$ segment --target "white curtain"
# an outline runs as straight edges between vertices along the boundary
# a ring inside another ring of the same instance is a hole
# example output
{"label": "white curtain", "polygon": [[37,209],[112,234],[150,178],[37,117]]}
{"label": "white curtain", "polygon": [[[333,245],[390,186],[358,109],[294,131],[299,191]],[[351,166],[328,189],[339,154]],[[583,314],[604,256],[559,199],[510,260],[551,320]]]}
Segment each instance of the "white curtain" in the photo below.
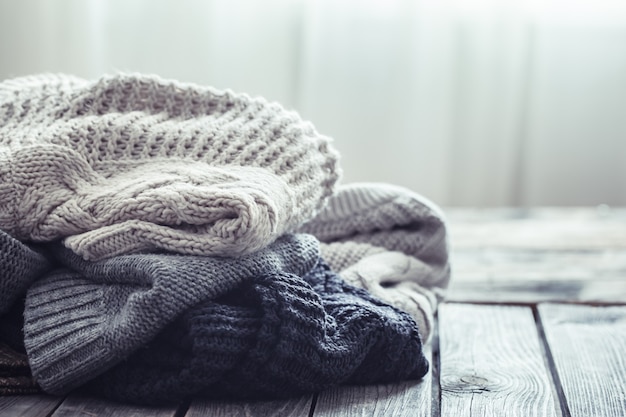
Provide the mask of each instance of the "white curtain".
{"label": "white curtain", "polygon": [[265,96],[297,111],[314,122],[319,131],[335,139],[345,173],[343,181],[386,181],[414,189],[445,206],[624,205],[626,201],[626,9],[623,1],[597,0],[221,0],[0,0],[0,79],[38,72],[66,72],[89,78],[112,71],[138,71]]}

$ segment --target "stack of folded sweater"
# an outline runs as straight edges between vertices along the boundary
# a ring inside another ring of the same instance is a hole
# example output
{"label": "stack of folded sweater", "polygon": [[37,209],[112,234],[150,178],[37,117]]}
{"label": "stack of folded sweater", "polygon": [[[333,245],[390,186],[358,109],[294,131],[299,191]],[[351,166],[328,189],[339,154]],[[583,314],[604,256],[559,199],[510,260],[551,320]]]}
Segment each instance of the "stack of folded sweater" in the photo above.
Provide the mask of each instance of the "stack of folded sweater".
{"label": "stack of folded sweater", "polygon": [[62,74],[26,77],[0,82],[0,278],[0,393],[28,393],[38,389],[58,395],[78,388],[114,399],[149,404],[201,396],[217,398],[275,398],[317,391],[342,383],[365,384],[421,378],[429,369],[421,348],[431,335],[434,311],[450,276],[445,226],[442,213],[432,202],[402,187],[376,183],[338,185],[340,174],[338,155],[329,141],[298,115],[264,99],[137,74],[124,74],[88,81]]}

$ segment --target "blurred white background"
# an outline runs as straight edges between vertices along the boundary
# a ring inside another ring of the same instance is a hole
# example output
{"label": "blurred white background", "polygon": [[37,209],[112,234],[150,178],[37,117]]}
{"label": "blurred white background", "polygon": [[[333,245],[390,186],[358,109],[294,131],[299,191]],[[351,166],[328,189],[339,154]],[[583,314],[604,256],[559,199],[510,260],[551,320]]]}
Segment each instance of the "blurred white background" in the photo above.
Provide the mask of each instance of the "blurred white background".
{"label": "blurred white background", "polygon": [[626,205],[626,2],[611,0],[193,0],[0,0],[0,79],[40,72],[65,72],[91,79],[114,71],[138,71],[258,95],[274,100],[312,120],[320,132],[332,137],[341,154],[345,181],[385,181],[411,188],[446,206]]}

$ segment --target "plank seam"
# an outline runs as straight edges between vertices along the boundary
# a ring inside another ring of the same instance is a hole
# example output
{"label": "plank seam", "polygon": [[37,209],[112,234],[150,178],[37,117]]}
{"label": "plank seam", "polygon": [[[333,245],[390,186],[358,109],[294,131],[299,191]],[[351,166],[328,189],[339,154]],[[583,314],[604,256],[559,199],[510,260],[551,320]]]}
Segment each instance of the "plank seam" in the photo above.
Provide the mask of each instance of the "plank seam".
{"label": "plank seam", "polygon": [[434,417],[439,417],[441,413],[441,397],[440,374],[440,365],[439,328],[438,312],[435,311],[432,341],[431,372],[431,416]]}
{"label": "plank seam", "polygon": [[[532,308],[536,306],[536,302],[528,301],[529,302],[517,301],[493,301],[471,300],[466,301],[458,299],[452,299],[444,301],[448,304],[467,304],[474,305],[497,306],[501,305],[508,306],[528,307]],[[612,301],[596,301],[574,300],[546,300],[541,300],[541,303],[555,303],[569,305],[579,305],[595,307],[619,307],[626,306],[626,302]]]}
{"label": "plank seam", "polygon": [[173,416],[174,417],[185,417],[188,411],[191,404],[191,400],[189,400],[179,404]]}
{"label": "plank seam", "polygon": [[540,341],[540,345],[543,351],[547,366],[550,373],[553,391],[557,399],[560,409],[562,417],[571,417],[571,413],[564,392],[563,388],[549,344],[547,340],[542,320],[536,305],[532,307],[533,316],[535,321]]}
{"label": "plank seam", "polygon": [[64,396],[63,397],[59,397],[57,398],[58,400],[57,404],[52,408],[46,416],[46,417],[50,417],[54,415],[55,414],[57,410],[66,399],[68,397]]}
{"label": "plank seam", "polygon": [[310,408],[309,410],[308,417],[313,417],[319,393],[315,393],[312,398]]}

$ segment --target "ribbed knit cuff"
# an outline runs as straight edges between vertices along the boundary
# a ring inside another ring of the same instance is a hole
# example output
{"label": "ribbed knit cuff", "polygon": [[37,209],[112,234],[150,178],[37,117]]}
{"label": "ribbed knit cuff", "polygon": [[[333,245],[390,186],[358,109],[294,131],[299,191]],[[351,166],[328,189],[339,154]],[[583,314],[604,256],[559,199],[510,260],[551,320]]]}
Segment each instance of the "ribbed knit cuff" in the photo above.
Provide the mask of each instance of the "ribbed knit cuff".
{"label": "ribbed knit cuff", "polygon": [[[95,361],[98,368],[111,366],[115,356],[113,348],[106,339],[107,328],[114,324],[108,321],[114,317],[107,313],[108,293],[125,288],[98,285],[69,273],[51,275],[29,291],[26,301],[24,330],[25,334],[25,344],[34,377],[46,392],[54,394],[62,394],[79,385],[79,381],[87,380],[94,376],[93,371]],[[128,286],[127,291],[134,289]]]}

